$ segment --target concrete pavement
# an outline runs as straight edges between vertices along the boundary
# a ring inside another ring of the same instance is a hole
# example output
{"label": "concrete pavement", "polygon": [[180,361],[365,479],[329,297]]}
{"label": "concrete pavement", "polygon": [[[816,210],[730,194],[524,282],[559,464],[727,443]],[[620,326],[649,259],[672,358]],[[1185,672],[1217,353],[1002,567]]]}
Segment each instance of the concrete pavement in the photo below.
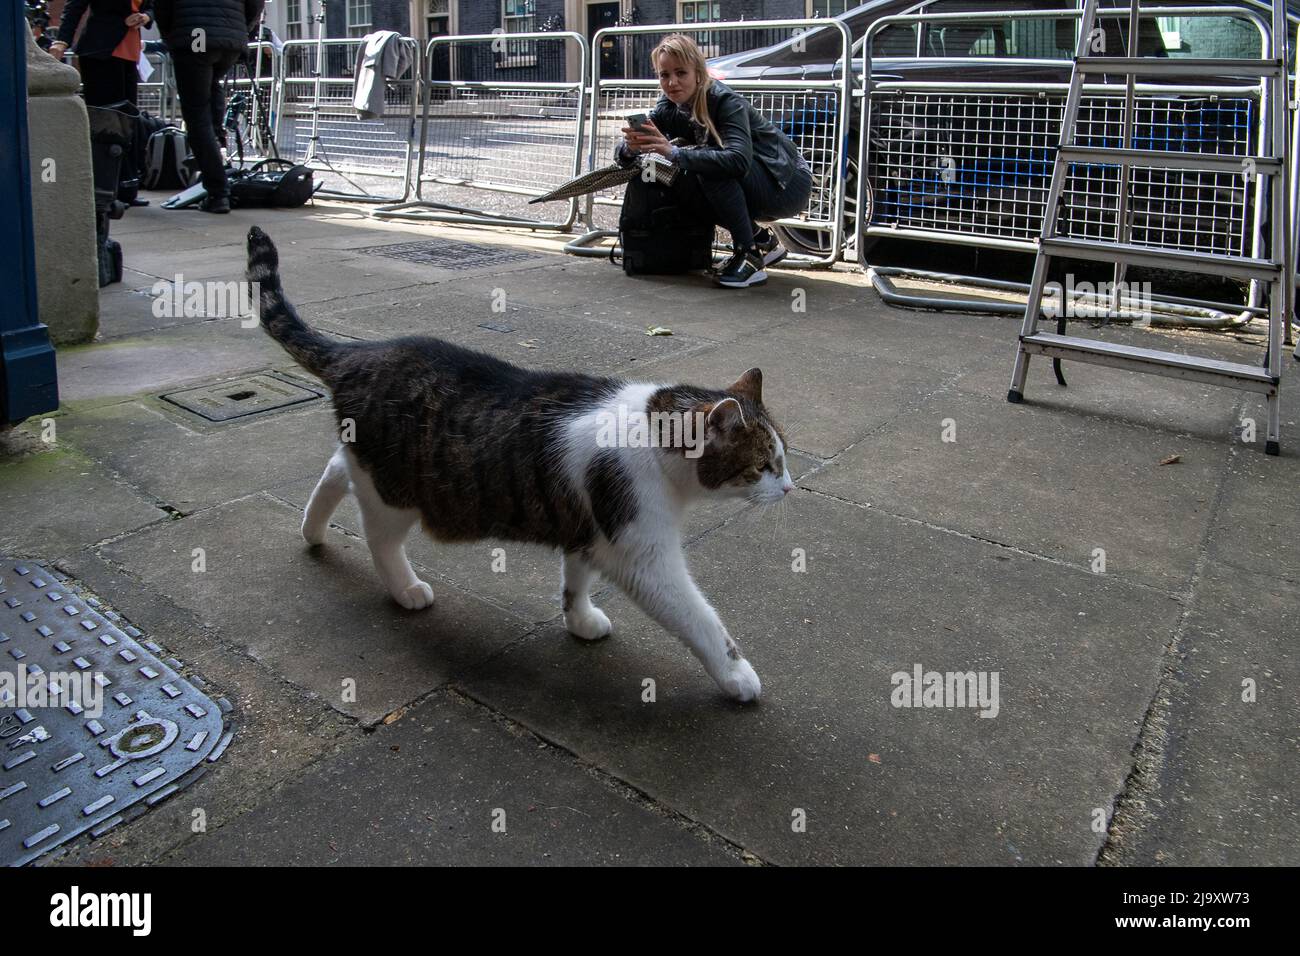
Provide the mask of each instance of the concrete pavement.
{"label": "concrete pavement", "polygon": [[[59,353],[62,405],[49,442],[37,420],[0,439],[0,553],[51,561],[196,671],[234,704],[235,742],[195,785],[97,841],[74,841],[46,863],[1063,864],[1300,863],[1296,634],[1300,632],[1300,543],[1293,511],[1300,466],[1300,391],[1287,368],[1282,458],[1263,455],[1263,403],[1240,393],[1077,365],[1058,389],[1044,360],[1032,365],[1026,405],[1004,402],[1018,322],[1005,318],[910,312],[884,307],[857,272],[776,271],[766,288],[724,293],[697,277],[629,280],[607,262],[563,256],[558,236],[372,221],[354,206],[323,204],[302,210],[218,216],[135,208],[112,231],[124,245],[127,281],[104,291],[100,340]],[[329,410],[320,402],[222,424],[207,423],[158,397],[174,389],[271,369],[309,380],[263,332],[220,317],[154,315],[151,290],[159,280],[241,279],[244,231],[256,222],[280,244],[285,287],[309,323],[352,339],[431,333],[523,364],[719,386],[760,365],[766,399],[790,434],[797,491],[776,511],[723,504],[691,516],[688,556],[695,575],[764,681],[764,699],[751,708],[727,702],[687,651],[612,590],[599,600],[616,625],[613,638],[588,646],[566,635],[560,621],[557,555],[501,542],[446,547],[413,537],[408,550],[438,598],[429,612],[404,612],[382,594],[347,501],[323,550],[307,551],[296,527],[332,444]],[[901,706],[896,676],[916,669],[997,677],[996,706]],[[1253,362],[1263,353],[1251,338],[1111,328],[1108,337]],[[428,239],[471,244],[455,268],[380,255],[379,248]],[[1261,440],[1247,446],[1232,431],[1253,417]],[[206,571],[192,571],[192,549],[204,548]],[[673,336],[645,336],[647,325],[670,326]]]}

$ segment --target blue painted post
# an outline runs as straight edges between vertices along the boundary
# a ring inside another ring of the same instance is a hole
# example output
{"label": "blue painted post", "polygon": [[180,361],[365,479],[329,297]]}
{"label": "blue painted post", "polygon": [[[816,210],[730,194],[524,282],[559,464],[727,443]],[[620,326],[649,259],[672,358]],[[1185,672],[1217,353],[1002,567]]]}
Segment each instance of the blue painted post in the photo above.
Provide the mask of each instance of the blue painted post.
{"label": "blue painted post", "polygon": [[27,115],[27,28],[24,3],[3,3],[9,13],[0,15],[0,251],[0,326],[0,428],[58,408],[56,356],[48,337],[47,327],[38,320]]}

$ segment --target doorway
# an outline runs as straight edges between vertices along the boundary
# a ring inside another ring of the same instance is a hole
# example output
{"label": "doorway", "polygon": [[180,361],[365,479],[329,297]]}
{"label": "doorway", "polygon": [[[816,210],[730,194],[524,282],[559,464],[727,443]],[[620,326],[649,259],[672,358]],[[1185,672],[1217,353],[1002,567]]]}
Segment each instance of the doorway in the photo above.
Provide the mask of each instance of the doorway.
{"label": "doorway", "polygon": [[[622,50],[623,38],[606,38],[601,41],[599,52],[599,74],[602,79],[624,78]],[[604,28],[615,26],[620,16],[620,2],[612,2],[591,3],[587,7],[587,25],[586,34],[588,41],[592,41],[597,31]]]}

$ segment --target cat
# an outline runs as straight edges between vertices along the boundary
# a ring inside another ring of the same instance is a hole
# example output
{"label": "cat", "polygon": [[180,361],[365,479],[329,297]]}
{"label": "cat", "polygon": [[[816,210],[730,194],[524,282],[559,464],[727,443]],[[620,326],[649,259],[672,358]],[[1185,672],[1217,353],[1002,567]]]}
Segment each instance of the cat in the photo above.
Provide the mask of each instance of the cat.
{"label": "cat", "polygon": [[[740,702],[760,696],[760,679],[688,572],[680,529],[685,508],[698,499],[742,498],[762,502],[781,501],[793,488],[786,459],[787,439],[762,402],[762,372],[754,367],[726,390],[640,383],[579,373],[529,370],[431,336],[372,342],[346,342],[326,337],[304,323],[282,292],[276,246],[255,226],[248,232],[248,279],[258,284],[261,325],[297,362],[329,387],[343,438],[310,497],[300,530],[310,546],[323,544],[331,514],[350,490],[359,502],[364,536],[383,585],[402,607],[417,611],[433,604],[433,590],[413,570],[404,551],[404,539],[418,521],[436,541],[462,542],[493,538],[544,544],[562,551],[562,605],[566,630],[584,640],[602,639],[613,631],[609,619],[589,598],[597,573],[621,588],[653,619],[684,642],[724,692]],[[637,430],[648,417],[658,426]]]}

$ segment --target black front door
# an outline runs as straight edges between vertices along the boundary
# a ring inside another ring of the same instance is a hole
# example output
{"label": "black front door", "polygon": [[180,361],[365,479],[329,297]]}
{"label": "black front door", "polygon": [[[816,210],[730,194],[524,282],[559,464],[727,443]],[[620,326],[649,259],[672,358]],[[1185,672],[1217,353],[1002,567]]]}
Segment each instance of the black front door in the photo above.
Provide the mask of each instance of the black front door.
{"label": "black front door", "polygon": [[[602,79],[623,78],[622,38],[605,37],[601,42],[599,53],[599,74]],[[595,33],[602,28],[614,26],[618,22],[620,4],[617,2],[591,3],[587,8],[587,39],[593,41]]]}

